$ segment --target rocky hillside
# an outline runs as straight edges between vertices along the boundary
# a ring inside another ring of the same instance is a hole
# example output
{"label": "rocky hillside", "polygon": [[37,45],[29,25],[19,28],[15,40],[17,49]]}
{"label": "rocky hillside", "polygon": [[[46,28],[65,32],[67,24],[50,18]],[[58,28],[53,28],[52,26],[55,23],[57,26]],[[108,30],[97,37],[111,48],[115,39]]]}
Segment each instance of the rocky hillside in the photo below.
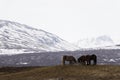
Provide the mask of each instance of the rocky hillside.
{"label": "rocky hillside", "polygon": [[8,21],[2,20],[0,20],[0,53],[6,54],[10,53],[8,54],[20,53],[24,53],[31,52],[31,53],[35,52],[39,52],[54,51],[62,51],[75,50],[79,48],[75,46],[62,39],[55,35],[51,33],[47,32],[43,30],[33,28],[29,26],[15,22]]}

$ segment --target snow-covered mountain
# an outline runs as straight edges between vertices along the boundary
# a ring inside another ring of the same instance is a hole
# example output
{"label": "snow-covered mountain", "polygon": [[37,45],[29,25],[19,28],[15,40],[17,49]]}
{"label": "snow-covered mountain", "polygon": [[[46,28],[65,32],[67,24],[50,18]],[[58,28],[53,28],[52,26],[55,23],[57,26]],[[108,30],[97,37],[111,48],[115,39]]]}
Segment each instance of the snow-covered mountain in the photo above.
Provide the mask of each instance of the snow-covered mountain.
{"label": "snow-covered mountain", "polygon": [[95,48],[98,47],[96,48],[101,47],[111,46],[115,45],[114,42],[111,37],[104,35],[102,36],[92,38],[88,38],[79,40],[76,44],[77,45],[82,48]]}
{"label": "snow-covered mountain", "polygon": [[50,33],[43,30],[33,28],[29,26],[15,22],[8,21],[4,20],[0,20],[0,53],[1,53],[5,54],[9,52],[9,54],[12,53],[16,53],[33,52],[38,52],[55,51],[63,51],[74,50],[79,49],[79,48],[71,44],[55,35]]}

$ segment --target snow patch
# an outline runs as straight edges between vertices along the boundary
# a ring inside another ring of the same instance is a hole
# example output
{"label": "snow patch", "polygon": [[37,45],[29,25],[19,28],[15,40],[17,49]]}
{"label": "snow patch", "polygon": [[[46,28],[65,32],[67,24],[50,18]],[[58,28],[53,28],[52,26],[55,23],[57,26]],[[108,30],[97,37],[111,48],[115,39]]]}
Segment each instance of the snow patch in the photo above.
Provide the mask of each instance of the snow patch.
{"label": "snow patch", "polygon": [[110,46],[114,45],[114,44],[113,40],[108,36],[104,35],[102,36],[101,36],[93,38],[88,38],[79,40],[79,41],[75,44],[82,48],[94,48],[99,47]]}
{"label": "snow patch", "polygon": [[110,59],[109,62],[116,62],[114,59]]}
{"label": "snow patch", "polygon": [[25,65],[29,64],[26,62],[19,62],[21,63],[17,63],[17,65],[21,65],[21,64]]}
{"label": "snow patch", "polygon": [[62,39],[55,35],[40,29],[36,29],[26,25],[15,22],[8,21],[2,20],[0,20],[0,47],[1,51],[0,49],[0,54],[4,53],[7,54],[11,54],[26,53],[26,51],[28,51],[27,53],[30,53],[30,51],[37,52],[35,51],[39,52],[54,51],[72,51],[77,50],[80,48]]}

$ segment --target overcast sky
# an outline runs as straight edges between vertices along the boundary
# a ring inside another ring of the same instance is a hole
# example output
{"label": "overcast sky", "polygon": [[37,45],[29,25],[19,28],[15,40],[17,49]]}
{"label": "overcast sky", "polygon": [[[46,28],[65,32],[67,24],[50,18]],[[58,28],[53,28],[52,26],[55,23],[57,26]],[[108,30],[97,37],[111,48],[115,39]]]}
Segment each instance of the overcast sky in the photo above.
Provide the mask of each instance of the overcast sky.
{"label": "overcast sky", "polygon": [[13,21],[21,23],[37,28],[42,29],[46,31],[50,32],[57,35],[63,39],[64,39],[70,42],[75,42],[80,39],[84,38],[97,36],[102,35],[108,35],[116,39],[120,39],[120,0],[0,0],[0,19]]}

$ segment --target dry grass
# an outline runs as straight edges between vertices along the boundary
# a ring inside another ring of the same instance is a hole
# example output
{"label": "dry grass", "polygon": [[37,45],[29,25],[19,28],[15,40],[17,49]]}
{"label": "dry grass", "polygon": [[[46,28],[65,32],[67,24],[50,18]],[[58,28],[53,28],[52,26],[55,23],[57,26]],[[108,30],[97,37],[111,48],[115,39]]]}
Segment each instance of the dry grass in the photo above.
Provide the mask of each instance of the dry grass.
{"label": "dry grass", "polygon": [[0,80],[120,80],[120,66],[106,65],[89,66],[73,65],[68,65],[64,66],[60,66],[44,67],[38,67],[34,68],[36,67],[31,68],[33,67],[25,68],[12,68],[12,71],[11,68],[7,68],[6,70],[1,71],[3,69],[0,69],[0,76]]}

